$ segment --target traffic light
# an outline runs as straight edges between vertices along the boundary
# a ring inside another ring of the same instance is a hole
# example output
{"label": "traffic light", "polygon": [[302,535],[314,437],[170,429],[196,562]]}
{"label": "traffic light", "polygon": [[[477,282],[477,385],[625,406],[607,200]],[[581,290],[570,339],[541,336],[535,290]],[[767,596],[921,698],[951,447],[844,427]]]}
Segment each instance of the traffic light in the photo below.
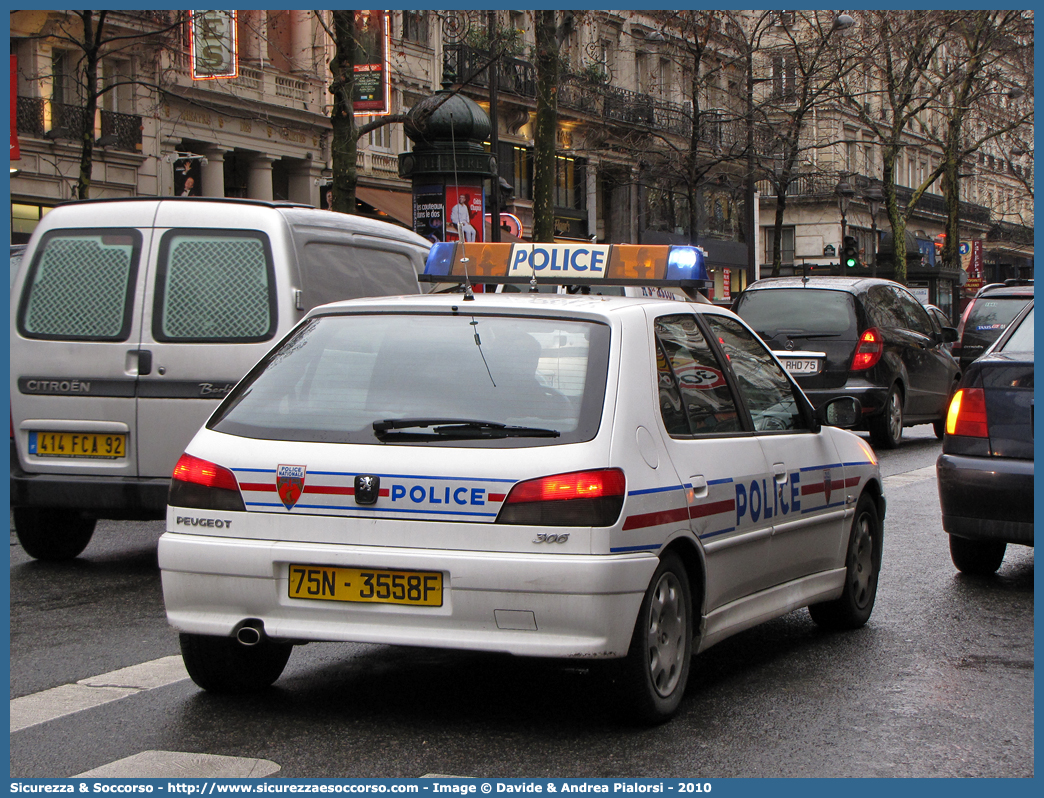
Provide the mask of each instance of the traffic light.
{"label": "traffic light", "polygon": [[841,262],[845,268],[855,268],[860,266],[858,242],[856,238],[852,236],[845,236],[843,241]]}

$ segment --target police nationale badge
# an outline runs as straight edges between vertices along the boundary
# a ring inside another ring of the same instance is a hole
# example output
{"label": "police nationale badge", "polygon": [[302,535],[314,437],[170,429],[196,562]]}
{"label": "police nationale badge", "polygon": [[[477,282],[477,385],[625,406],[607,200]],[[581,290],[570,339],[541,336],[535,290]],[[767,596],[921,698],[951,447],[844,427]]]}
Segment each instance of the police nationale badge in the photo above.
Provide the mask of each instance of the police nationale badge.
{"label": "police nationale badge", "polygon": [[296,465],[278,465],[276,475],[276,486],[279,497],[284,506],[289,510],[296,504],[302,494],[306,475],[306,466]]}

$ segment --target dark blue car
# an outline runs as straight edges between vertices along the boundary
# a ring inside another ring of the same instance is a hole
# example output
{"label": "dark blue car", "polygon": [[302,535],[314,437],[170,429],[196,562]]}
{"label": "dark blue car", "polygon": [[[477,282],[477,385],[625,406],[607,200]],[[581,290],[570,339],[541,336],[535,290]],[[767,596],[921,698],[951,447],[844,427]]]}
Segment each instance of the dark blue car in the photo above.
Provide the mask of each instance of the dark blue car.
{"label": "dark blue car", "polygon": [[944,530],[948,533],[952,562],[962,573],[989,575],[999,568],[1009,543],[1033,546],[1033,438],[1034,321],[1032,300],[988,351],[969,365],[950,404],[943,443],[943,452],[937,460],[938,485]]}

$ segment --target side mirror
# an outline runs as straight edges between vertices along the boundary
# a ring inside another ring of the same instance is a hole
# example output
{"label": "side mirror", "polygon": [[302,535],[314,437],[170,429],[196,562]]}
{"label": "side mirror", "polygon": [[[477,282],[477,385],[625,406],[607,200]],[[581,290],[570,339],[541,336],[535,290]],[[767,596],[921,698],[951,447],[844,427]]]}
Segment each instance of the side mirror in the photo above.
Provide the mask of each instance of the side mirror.
{"label": "side mirror", "polygon": [[956,328],[950,327],[942,327],[942,343],[953,343],[958,341],[958,334]]}
{"label": "side mirror", "polygon": [[854,397],[836,397],[819,408],[816,414],[817,420],[822,424],[847,429],[853,429],[860,423],[862,415],[862,406],[860,401]]}

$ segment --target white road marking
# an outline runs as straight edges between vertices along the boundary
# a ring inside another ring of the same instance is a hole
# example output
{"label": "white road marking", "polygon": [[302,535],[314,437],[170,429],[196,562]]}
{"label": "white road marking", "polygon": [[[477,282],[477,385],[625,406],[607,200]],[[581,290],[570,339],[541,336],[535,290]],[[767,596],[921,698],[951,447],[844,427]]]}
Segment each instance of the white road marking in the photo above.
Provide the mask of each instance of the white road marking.
{"label": "white road marking", "polygon": [[131,756],[76,775],[71,778],[146,778],[199,779],[262,778],[280,772],[281,766],[269,760],[194,753],[149,750]]}
{"label": "white road marking", "polygon": [[121,669],[11,700],[10,705],[10,729],[11,733],[136,694],[185,680],[188,676],[180,656],[174,655]]}
{"label": "white road marking", "polygon": [[901,487],[930,478],[936,479],[936,468],[935,464],[907,472],[884,477],[883,482],[885,488],[896,488]]}

